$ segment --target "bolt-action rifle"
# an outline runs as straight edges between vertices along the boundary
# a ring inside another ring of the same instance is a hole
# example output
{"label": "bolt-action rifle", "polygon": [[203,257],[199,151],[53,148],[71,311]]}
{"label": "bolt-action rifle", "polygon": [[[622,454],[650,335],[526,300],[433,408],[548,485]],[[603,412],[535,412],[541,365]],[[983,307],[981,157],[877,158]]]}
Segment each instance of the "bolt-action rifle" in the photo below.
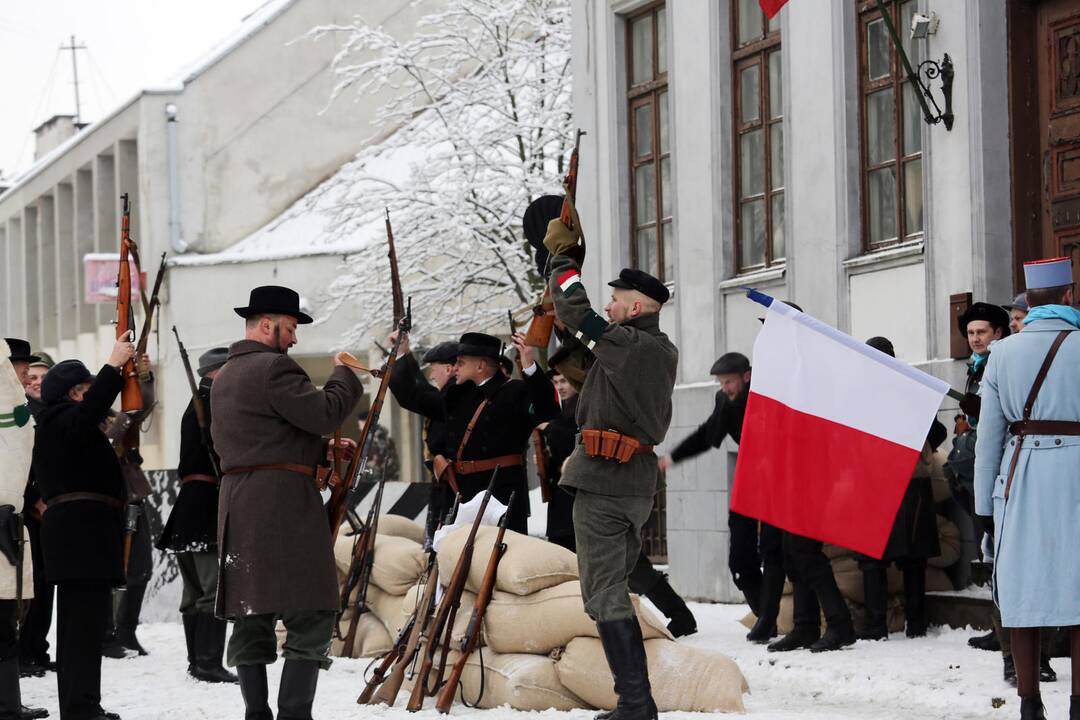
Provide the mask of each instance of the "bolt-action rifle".
{"label": "bolt-action rifle", "polygon": [[[534,316],[526,333],[526,344],[540,348],[547,348],[554,328],[555,314],[550,289],[546,286],[539,305],[533,308]],[[571,153],[567,175],[564,179],[564,198],[560,213],[560,220],[569,229],[574,230],[572,206],[576,201],[576,192],[578,177],[580,141],[585,132],[579,129],[576,133],[574,148]],[[544,281],[548,280],[546,271]]]}
{"label": "bolt-action rifle", "polygon": [[[385,484],[385,467],[366,519],[355,538],[349,570],[342,590],[339,619],[335,631],[344,644],[342,653],[344,657],[353,657],[357,629],[361,615],[369,610],[366,601],[366,597],[373,567],[375,551],[375,543],[378,530],[379,517]],[[346,634],[342,636],[340,630],[340,616],[352,603],[353,611]],[[350,599],[355,590],[355,599]]]}
{"label": "bolt-action rifle", "polygon": [[[448,585],[424,640],[419,672],[406,708],[412,713],[422,709],[424,698],[434,694],[441,682],[454,623],[471,566],[476,536],[494,487],[499,468],[495,467],[489,485],[484,494],[475,518]],[[435,664],[435,653],[440,644],[443,650],[439,670],[433,683],[429,683]]]}
{"label": "bolt-action rifle", "polygon": [[467,661],[479,643],[481,626],[493,593],[495,586],[499,564],[507,549],[504,539],[507,521],[517,493],[512,493],[505,512],[499,523],[497,534],[473,610],[460,646],[460,654],[438,696],[435,708],[442,714],[448,713]]}
{"label": "bolt-action rifle", "polygon": [[181,340],[175,324],[172,329],[176,339],[192,397],[192,403],[200,435],[201,442],[206,452],[215,477],[220,481],[221,475],[217,460],[212,449],[210,434],[210,428],[207,422],[206,413],[191,364],[189,356],[184,345]]}

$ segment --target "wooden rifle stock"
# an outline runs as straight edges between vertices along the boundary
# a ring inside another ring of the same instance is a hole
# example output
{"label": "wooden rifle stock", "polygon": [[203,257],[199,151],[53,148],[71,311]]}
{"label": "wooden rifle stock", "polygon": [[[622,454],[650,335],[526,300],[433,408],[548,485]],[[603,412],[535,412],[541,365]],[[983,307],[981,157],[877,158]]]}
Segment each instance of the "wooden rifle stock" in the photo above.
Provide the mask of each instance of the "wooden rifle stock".
{"label": "wooden rifle stock", "polygon": [[[434,666],[436,644],[445,633],[448,622],[452,629],[453,619],[460,604],[460,598],[465,586],[471,564],[476,535],[492,493],[499,468],[496,466],[484,496],[445,593],[431,625],[431,631],[425,644],[418,675],[407,706],[410,713],[422,709],[424,697],[433,693],[428,686],[428,680]],[[439,686],[436,681],[435,690]]]}
{"label": "wooden rifle stock", "polygon": [[[406,671],[413,661],[423,641],[424,631],[429,627],[435,603],[435,595],[438,584],[438,566],[433,554],[429,567],[427,583],[422,597],[413,614],[411,629],[404,649],[394,661],[389,673],[376,690],[369,694],[367,687],[358,700],[358,703],[383,703],[392,707],[404,681]],[[376,680],[373,678],[369,685]]]}
{"label": "wooden rifle stock", "polygon": [[[130,236],[130,208],[129,197],[126,193],[121,196],[122,202],[122,212],[117,300],[116,339],[126,336],[134,343],[134,314],[132,306],[132,285],[130,259],[132,250],[132,242]],[[131,358],[122,366],[121,371],[124,383],[121,393],[121,407],[124,412],[143,410],[143,402],[135,358]]]}
{"label": "wooden rifle stock", "polygon": [[479,643],[480,629],[494,590],[499,564],[507,549],[504,539],[507,521],[516,493],[512,493],[505,513],[499,524],[499,528],[477,598],[461,645],[460,654],[438,696],[436,704],[437,710],[443,714],[448,713],[467,661]]}
{"label": "wooden rifle stock", "polygon": [[372,677],[366,681],[364,690],[357,699],[357,704],[369,704],[376,690],[386,679],[386,674],[403,654],[417,619],[415,612],[408,620],[406,624],[401,630],[390,651],[384,656],[379,664],[373,671]]}

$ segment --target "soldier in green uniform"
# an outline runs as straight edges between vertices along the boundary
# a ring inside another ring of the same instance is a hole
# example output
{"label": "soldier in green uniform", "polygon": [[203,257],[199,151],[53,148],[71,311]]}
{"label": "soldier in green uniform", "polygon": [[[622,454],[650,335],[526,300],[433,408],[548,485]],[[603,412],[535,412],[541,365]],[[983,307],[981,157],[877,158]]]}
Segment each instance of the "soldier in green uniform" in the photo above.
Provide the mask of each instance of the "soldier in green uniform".
{"label": "soldier in green uniform", "polygon": [[614,288],[604,318],[593,310],[580,277],[581,246],[560,221],[553,220],[544,243],[552,254],[550,285],[558,320],[594,354],[596,360],[585,377],[578,402],[577,419],[582,431],[582,443],[577,446],[564,467],[561,486],[575,491],[574,522],[582,593],[586,611],[595,620],[619,699],[614,713],[604,715],[609,720],[643,720],[656,717],[656,706],[652,698],[641,631],[628,593],[628,578],[640,555],[642,528],[650,514],[660,475],[653,447],[665,438],[672,415],[672,396],[679,352],[660,328],[659,311],[670,295],[661,281],[639,270],[625,269],[609,285]]}

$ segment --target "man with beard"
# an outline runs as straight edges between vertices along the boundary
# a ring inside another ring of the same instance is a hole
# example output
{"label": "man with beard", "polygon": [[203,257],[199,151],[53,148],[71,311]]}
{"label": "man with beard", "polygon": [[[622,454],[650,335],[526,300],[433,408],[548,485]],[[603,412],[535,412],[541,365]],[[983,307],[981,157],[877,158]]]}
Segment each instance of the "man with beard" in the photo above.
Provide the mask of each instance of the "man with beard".
{"label": "man with beard", "polygon": [[184,625],[188,659],[188,674],[198,680],[213,683],[236,683],[237,678],[222,667],[226,628],[226,622],[215,617],[214,612],[219,568],[217,552],[217,524],[220,460],[214,450],[210,431],[212,421],[210,398],[213,381],[227,361],[228,348],[214,348],[201,355],[197,372],[201,379],[197,389],[205,428],[200,427],[194,397],[189,403],[182,417],[179,467],[180,492],[156,546],[160,550],[175,554],[183,586],[180,610]]}
{"label": "man with beard", "polygon": [[364,391],[358,377],[335,356],[334,368],[322,389],[316,387],[301,366],[287,355],[296,341],[296,325],[314,322],[300,307],[299,294],[282,286],[265,286],[252,289],[248,305],[234,309],[245,321],[245,339],[231,345],[227,363],[213,383],[210,394],[213,413],[212,436],[224,476],[219,493],[218,538],[220,573],[216,606],[216,616],[235,621],[228,648],[228,665],[236,667],[248,720],[270,720],[266,666],[277,659],[276,621],[283,620],[287,633],[278,698],[278,720],[310,720],[319,671],[329,667],[328,653],[339,599],[337,576],[326,513],[317,483],[319,466],[329,461],[330,451],[326,438],[348,418]]}
{"label": "man with beard", "polygon": [[[389,381],[389,389],[400,406],[424,417],[423,431],[425,463],[432,476],[425,530],[425,544],[431,544],[435,531],[444,520],[452,505],[454,492],[449,483],[436,478],[432,465],[433,458],[445,444],[446,433],[445,394],[455,382],[457,351],[457,342],[443,342],[428,350],[421,359],[428,369],[428,378],[424,377],[420,366],[410,352],[400,353]],[[397,336],[391,335],[391,344]]]}
{"label": "man with beard", "polygon": [[[781,547],[781,531],[771,525],[761,524],[760,551],[758,520],[728,510],[729,541],[729,570],[736,586],[742,593],[757,620],[747,637],[752,642],[765,643],[776,634],[776,620],[783,591],[784,575]],[[749,359],[740,353],[731,352],[723,355],[714,363],[710,371],[719,385],[712,413],[702,424],[658,462],[664,472],[677,463],[697,456],[713,448],[719,448],[728,435],[734,442],[739,443],[750,385],[751,368]],[[765,559],[764,574],[761,566]]]}
{"label": "man with beard", "polygon": [[63,361],[50,370],[42,384],[42,399],[46,406],[37,419],[33,463],[38,488],[47,508],[43,516],[42,537],[47,579],[57,585],[57,678],[61,720],[113,720],[119,716],[104,711],[100,704],[101,650],[111,606],[111,589],[124,584],[123,533],[126,485],[116,453],[101,427],[125,382],[120,368],[134,356],[134,345],[125,337],[118,339],[109,358],[95,378],[79,360]]}

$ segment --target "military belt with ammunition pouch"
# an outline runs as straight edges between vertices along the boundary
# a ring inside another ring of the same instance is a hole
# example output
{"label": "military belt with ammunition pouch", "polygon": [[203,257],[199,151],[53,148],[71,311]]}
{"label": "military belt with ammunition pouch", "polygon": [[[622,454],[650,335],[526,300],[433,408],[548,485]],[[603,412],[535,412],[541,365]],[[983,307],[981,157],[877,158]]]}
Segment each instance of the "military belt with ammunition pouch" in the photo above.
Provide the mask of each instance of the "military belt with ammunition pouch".
{"label": "military belt with ammunition pouch", "polygon": [[615,461],[621,464],[628,463],[633,456],[653,453],[654,445],[641,443],[637,438],[611,430],[586,429],[581,431],[580,442],[584,447],[587,456]]}

